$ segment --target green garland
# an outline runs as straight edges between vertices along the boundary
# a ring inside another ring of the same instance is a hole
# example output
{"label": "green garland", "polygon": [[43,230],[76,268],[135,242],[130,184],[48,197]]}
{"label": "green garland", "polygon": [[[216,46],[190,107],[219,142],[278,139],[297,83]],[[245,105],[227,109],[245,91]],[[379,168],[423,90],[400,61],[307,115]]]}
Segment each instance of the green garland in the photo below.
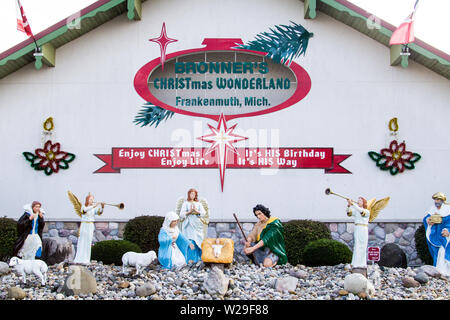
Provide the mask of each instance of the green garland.
{"label": "green garland", "polygon": [[264,32],[257,35],[255,40],[239,46],[239,48],[244,49],[258,51],[267,53],[267,56],[277,63],[290,64],[291,61],[302,54],[305,55],[305,54],[310,38],[313,37],[313,33],[308,32],[304,27],[291,21],[291,25],[285,25],[275,26],[276,30],[270,29],[271,33]]}
{"label": "green garland", "polygon": [[139,125],[142,127],[147,126],[151,126],[155,124],[155,129],[163,120],[167,121],[167,119],[172,118],[174,114],[174,112],[164,109],[158,106],[156,106],[149,102],[148,102],[143,105],[141,110],[135,118],[133,122],[137,125]]}

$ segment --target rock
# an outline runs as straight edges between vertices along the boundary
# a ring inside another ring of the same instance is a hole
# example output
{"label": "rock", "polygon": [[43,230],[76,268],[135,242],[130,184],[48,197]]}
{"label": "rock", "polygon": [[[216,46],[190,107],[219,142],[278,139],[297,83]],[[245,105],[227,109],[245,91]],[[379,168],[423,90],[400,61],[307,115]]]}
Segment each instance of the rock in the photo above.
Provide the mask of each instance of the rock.
{"label": "rock", "polygon": [[27,296],[26,292],[22,289],[18,287],[11,287],[9,288],[8,289],[8,298],[11,299],[17,299],[21,300],[25,298]]}
{"label": "rock", "polygon": [[59,293],[56,295],[56,300],[64,300],[65,296],[63,294]]}
{"label": "rock", "polygon": [[85,267],[76,265],[72,265],[68,269],[73,272],[65,280],[62,292],[67,296],[86,294],[95,294],[97,291],[97,283],[95,278],[93,274]]}
{"label": "rock", "polygon": [[136,296],[143,297],[151,296],[157,292],[155,287],[154,285],[150,283],[147,283],[143,285],[136,288],[135,292]]}
{"label": "rock", "polygon": [[362,292],[358,294],[359,298],[362,299],[367,299],[368,295],[364,292]]}
{"label": "rock", "polygon": [[295,291],[296,288],[298,283],[298,279],[296,277],[288,276],[276,280],[275,287],[276,290],[280,292],[287,291]]}
{"label": "rock", "polygon": [[119,288],[123,288],[122,289],[130,287],[130,283],[126,281],[119,283]]}
{"label": "rock", "polygon": [[3,275],[8,274],[10,271],[9,265],[7,263],[0,261],[0,276]]}
{"label": "rock", "polygon": [[98,242],[99,241],[105,241],[106,239],[105,235],[103,234],[101,230],[95,230],[94,233],[94,235]]}
{"label": "rock", "polygon": [[308,274],[307,272],[302,270],[296,271],[291,270],[289,273],[290,276],[300,279],[304,279],[308,278]]}
{"label": "rock", "polygon": [[72,242],[66,238],[54,237],[44,238],[42,241],[42,258],[48,265],[52,265],[57,264],[64,261],[69,261],[73,256],[72,246]]}
{"label": "rock", "polygon": [[410,277],[404,277],[403,279],[402,277],[402,282],[403,286],[407,288],[416,287],[420,287],[420,283],[412,278]]}
{"label": "rock", "polygon": [[408,241],[409,243],[414,238],[415,230],[413,227],[409,227],[407,228],[406,228],[402,235],[402,237]]}
{"label": "rock", "polygon": [[391,233],[390,233],[386,235],[385,240],[386,243],[394,243],[396,239],[395,235]]}
{"label": "rock", "polygon": [[385,237],[385,230],[381,228],[378,226],[377,225],[374,229],[374,232],[376,236],[378,239],[382,239],[382,241]]}
{"label": "rock", "polygon": [[388,243],[382,247],[380,254],[381,255],[380,260],[378,263],[380,266],[391,267],[396,267],[407,268],[407,260],[406,255],[402,249],[397,245],[393,243]]}
{"label": "rock", "polygon": [[348,224],[344,223],[339,223],[337,227],[337,231],[339,234],[343,234],[346,230],[346,225]]}
{"label": "rock", "polygon": [[50,229],[48,233],[51,238],[55,237],[59,237],[59,233],[57,229]]}
{"label": "rock", "polygon": [[221,269],[215,266],[214,265],[205,280],[203,285],[207,293],[211,295],[218,294],[223,296],[228,290],[229,280]]}
{"label": "rock", "polygon": [[375,292],[373,284],[365,277],[362,274],[358,273],[354,273],[347,275],[344,280],[344,290],[345,290],[353,294],[366,293],[369,295],[373,295]]}
{"label": "rock", "polygon": [[441,277],[441,274],[437,268],[433,266],[429,265],[425,265],[423,266],[422,266],[416,270],[416,273],[418,273],[422,272],[429,276],[437,279]]}
{"label": "rock", "polygon": [[419,273],[414,276],[414,280],[415,280],[421,284],[426,284],[429,280],[429,278],[426,273],[422,272]]}
{"label": "rock", "polygon": [[349,294],[349,292],[343,289],[339,290],[338,294],[341,296],[345,296]]}
{"label": "rock", "polygon": [[347,243],[352,240],[353,240],[353,234],[351,234],[346,232],[340,236],[342,240],[343,240]]}

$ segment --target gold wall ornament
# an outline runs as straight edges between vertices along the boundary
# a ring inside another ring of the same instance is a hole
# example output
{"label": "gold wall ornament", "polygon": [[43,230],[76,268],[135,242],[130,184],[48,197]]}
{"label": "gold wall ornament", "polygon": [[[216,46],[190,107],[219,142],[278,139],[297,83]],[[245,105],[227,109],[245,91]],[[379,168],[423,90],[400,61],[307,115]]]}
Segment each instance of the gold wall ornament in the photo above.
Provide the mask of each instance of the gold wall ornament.
{"label": "gold wall ornament", "polygon": [[395,116],[394,118],[390,119],[389,124],[388,126],[390,131],[393,133],[397,133],[398,129],[399,129],[398,120]]}
{"label": "gold wall ornament", "polygon": [[51,117],[47,118],[43,124],[43,127],[45,131],[50,132],[54,129],[54,124],[53,119],[54,118]]}

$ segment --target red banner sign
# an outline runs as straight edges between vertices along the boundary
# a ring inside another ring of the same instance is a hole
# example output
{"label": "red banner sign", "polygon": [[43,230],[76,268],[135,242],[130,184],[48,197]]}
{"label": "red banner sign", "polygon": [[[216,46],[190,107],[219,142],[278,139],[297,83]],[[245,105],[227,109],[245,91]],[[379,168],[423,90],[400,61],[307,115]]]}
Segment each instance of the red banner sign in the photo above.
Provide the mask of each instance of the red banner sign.
{"label": "red banner sign", "polygon": [[[93,173],[120,173],[120,169],[145,168],[161,168],[165,169],[176,168],[218,168],[218,162],[215,151],[207,152],[209,148],[182,148],[160,147],[123,147],[125,148],[113,147],[111,154],[95,154],[96,157],[105,162],[104,166]],[[240,168],[251,169],[263,168],[296,169],[324,169],[326,173],[352,173],[339,164],[351,155],[338,155],[333,153],[333,148],[237,148],[237,154],[229,151],[227,159],[226,167],[230,169],[236,169]]]}

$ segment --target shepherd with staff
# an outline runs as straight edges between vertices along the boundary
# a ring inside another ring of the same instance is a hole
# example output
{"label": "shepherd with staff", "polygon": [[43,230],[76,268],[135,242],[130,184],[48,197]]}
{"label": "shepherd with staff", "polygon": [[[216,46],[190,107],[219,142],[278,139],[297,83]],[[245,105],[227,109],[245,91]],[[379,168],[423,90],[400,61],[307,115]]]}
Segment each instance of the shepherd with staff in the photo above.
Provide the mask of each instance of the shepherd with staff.
{"label": "shepherd with staff", "polygon": [[[269,209],[259,203],[258,205],[253,208],[253,213],[259,220],[255,225],[253,229],[247,237],[243,234],[246,241],[244,251],[245,255],[253,255],[253,261],[266,267],[273,267],[278,264],[279,265],[287,263],[287,257],[286,253],[283,227],[279,219],[275,217],[271,217]],[[239,220],[238,223],[240,228]]]}

